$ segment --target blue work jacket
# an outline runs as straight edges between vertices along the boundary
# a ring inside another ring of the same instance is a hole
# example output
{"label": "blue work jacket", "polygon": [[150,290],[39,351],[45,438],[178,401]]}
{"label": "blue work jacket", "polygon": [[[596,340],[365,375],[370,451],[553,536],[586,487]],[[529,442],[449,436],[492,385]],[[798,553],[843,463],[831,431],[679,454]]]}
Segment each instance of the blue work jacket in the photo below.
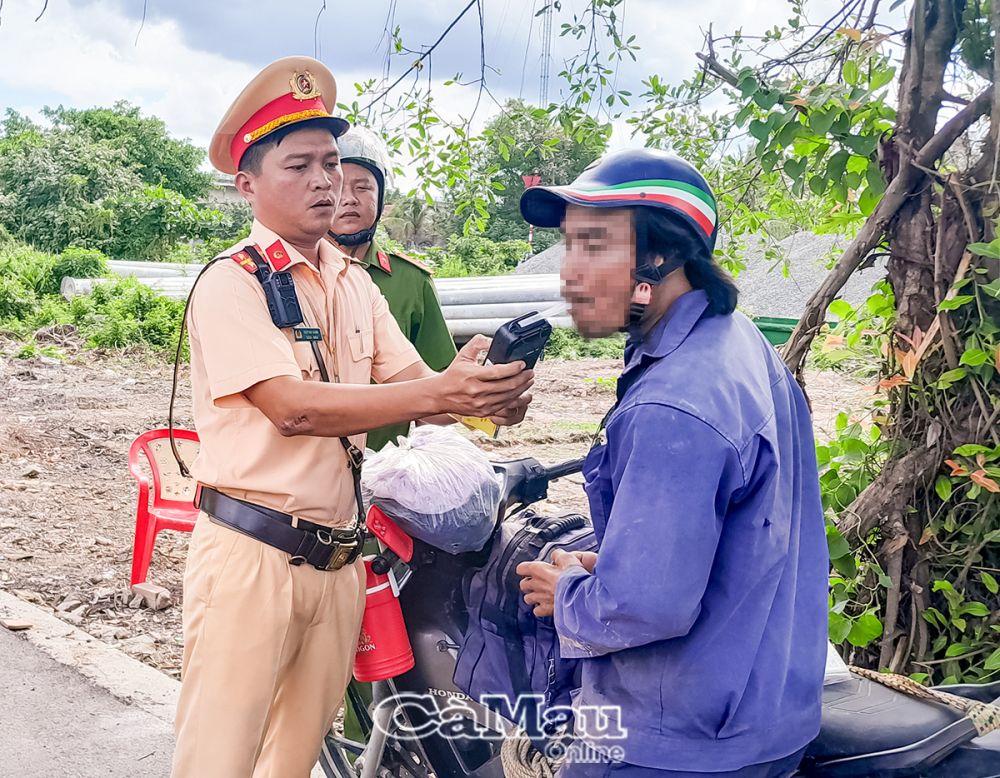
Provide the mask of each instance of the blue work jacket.
{"label": "blue work jacket", "polygon": [[711,316],[703,290],[683,294],[643,342],[630,345],[618,389],[619,400],[606,425],[607,443],[591,450],[583,471],[600,553],[593,575],[576,566],[559,577],[555,601],[555,621],[563,656],[583,658],[582,688],[575,705],[617,708],[626,737],[616,741],[578,732],[599,751],[619,747],[620,761],[648,767],[699,772],[723,772],[787,756],[803,747],[818,734],[826,650],[828,558],[810,413],[802,392],[774,350],[750,320],[739,313]]}

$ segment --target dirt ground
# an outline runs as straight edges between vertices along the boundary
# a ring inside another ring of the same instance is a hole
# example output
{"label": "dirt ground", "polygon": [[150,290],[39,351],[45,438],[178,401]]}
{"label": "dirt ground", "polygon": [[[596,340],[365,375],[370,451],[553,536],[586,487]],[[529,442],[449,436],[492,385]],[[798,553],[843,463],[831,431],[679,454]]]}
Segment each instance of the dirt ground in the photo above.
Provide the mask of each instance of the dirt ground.
{"label": "dirt ground", "polygon": [[[14,360],[15,344],[0,342],[0,586],[25,600],[54,609],[58,616],[172,676],[179,677],[182,649],[181,620],[181,585],[188,535],[164,531],[157,540],[149,578],[171,591],[174,605],[156,612],[139,605],[128,590],[137,495],[136,485],[127,469],[127,453],[132,440],[143,431],[166,426],[171,371],[163,362],[140,356],[101,356],[88,351],[67,360]],[[620,364],[607,359],[568,362],[552,361],[538,365],[534,404],[524,425],[503,432],[497,442],[469,433],[494,460],[533,455],[547,465],[584,454],[597,424],[614,400],[613,381]],[[814,373],[808,377],[818,437],[826,438],[838,410],[861,407],[867,391],[843,375]],[[554,510],[586,510],[579,477],[570,477],[552,487],[548,508]],[[191,428],[189,388],[185,372],[180,383],[178,426]]]}

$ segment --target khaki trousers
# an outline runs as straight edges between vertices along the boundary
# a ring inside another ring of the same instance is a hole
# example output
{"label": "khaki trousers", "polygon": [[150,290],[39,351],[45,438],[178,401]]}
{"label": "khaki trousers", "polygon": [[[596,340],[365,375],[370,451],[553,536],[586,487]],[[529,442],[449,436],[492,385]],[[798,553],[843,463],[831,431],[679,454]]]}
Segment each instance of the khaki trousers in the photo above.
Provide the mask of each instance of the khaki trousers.
{"label": "khaki trousers", "polygon": [[287,554],[240,533],[213,523],[202,513],[193,532],[184,580],[183,625],[185,642],[181,689],[175,725],[177,739],[171,778],[307,778],[318,759],[324,737],[339,710],[351,674],[364,605],[364,569],[361,560],[338,571],[325,572],[308,565],[290,566]]}

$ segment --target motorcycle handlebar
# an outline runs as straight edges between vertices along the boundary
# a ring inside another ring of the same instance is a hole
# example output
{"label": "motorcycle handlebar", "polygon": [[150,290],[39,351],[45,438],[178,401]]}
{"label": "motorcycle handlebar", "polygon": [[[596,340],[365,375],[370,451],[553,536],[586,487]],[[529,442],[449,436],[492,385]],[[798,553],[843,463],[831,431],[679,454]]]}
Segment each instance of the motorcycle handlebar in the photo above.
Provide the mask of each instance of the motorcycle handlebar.
{"label": "motorcycle handlebar", "polygon": [[551,481],[573,474],[581,472],[586,458],[581,457],[562,463],[544,469],[544,476],[546,480]]}

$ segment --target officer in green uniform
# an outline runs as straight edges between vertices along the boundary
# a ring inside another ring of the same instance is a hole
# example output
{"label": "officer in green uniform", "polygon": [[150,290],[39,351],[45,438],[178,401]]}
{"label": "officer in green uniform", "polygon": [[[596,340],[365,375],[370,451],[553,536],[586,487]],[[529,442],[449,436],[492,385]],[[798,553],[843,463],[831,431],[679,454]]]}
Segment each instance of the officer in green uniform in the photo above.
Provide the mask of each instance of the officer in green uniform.
{"label": "officer in green uniform", "polygon": [[[353,127],[337,139],[341,154],[343,182],[340,204],[327,237],[344,252],[363,261],[370,275],[387,300],[390,310],[403,333],[413,343],[424,362],[434,370],[442,370],[450,364],[456,355],[456,347],[447,327],[431,276],[431,270],[417,260],[398,252],[389,252],[380,248],[375,238],[376,228],[383,211],[387,179],[391,170],[385,143],[367,128]],[[372,430],[368,434],[366,447],[376,451],[410,432],[410,424],[404,423]],[[346,705],[344,720],[345,736],[356,741],[364,741],[365,735],[351,705]],[[351,681],[348,695],[369,705],[372,701],[372,685]]]}
{"label": "officer in green uniform", "polygon": [[[390,167],[386,147],[380,138],[365,128],[354,127],[338,139],[343,169],[343,187],[340,205],[329,234],[329,239],[351,257],[362,258],[370,275],[387,300],[390,310],[404,334],[411,341],[426,364],[436,371],[448,366],[456,355],[456,348],[447,328],[431,277],[431,270],[417,260],[400,253],[382,250],[375,239],[375,232],[382,213]],[[373,430],[368,434],[367,447],[376,451],[409,432],[409,425],[405,423]]]}

